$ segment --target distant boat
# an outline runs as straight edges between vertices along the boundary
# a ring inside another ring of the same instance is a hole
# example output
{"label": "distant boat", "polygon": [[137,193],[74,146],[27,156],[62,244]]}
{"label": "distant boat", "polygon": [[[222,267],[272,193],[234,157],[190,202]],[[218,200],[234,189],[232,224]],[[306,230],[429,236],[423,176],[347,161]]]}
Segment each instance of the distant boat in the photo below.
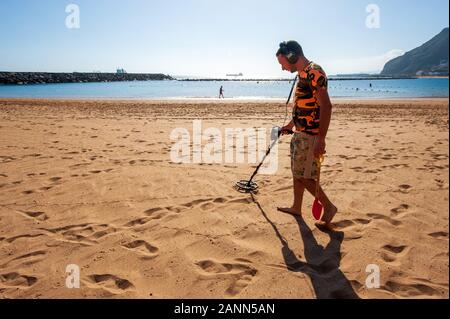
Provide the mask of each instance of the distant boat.
{"label": "distant boat", "polygon": [[236,74],[226,74],[226,76],[236,76],[234,77],[239,76],[243,76],[243,73],[240,73]]}

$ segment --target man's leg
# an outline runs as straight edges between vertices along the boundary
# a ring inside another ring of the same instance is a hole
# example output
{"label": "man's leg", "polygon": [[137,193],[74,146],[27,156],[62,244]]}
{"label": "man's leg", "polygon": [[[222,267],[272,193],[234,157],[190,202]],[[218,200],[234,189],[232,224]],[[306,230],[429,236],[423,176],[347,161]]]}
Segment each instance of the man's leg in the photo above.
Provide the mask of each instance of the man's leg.
{"label": "man's leg", "polygon": [[277,209],[282,212],[294,215],[298,215],[301,216],[302,204],[302,203],[305,187],[300,179],[293,177],[294,198],[294,202],[292,206],[293,207],[287,208],[289,207],[278,207]]}
{"label": "man's leg", "polygon": [[[337,208],[329,199],[323,190],[322,187],[319,187],[319,198],[320,202],[324,205],[324,213],[321,219],[324,223],[329,224],[332,220],[337,212]],[[312,179],[301,179],[301,182],[312,195],[313,196],[315,196],[316,188],[316,181]]]}

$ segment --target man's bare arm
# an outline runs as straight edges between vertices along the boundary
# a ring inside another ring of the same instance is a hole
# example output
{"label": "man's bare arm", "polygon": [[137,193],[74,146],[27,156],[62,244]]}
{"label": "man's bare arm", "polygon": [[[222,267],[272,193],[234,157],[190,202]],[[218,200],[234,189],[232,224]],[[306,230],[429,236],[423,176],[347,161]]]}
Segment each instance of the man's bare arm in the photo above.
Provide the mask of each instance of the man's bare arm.
{"label": "man's bare arm", "polygon": [[314,150],[314,154],[315,158],[319,158],[326,153],[326,144],[325,140],[328,130],[330,122],[331,117],[332,105],[326,88],[320,88],[317,92],[317,100],[320,106],[320,125],[318,138],[315,143]]}
{"label": "man's bare arm", "polygon": [[320,123],[319,138],[323,140],[325,140],[328,130],[330,124],[332,109],[332,104],[330,100],[328,92],[326,88],[322,88],[317,91],[317,99],[320,106]]}

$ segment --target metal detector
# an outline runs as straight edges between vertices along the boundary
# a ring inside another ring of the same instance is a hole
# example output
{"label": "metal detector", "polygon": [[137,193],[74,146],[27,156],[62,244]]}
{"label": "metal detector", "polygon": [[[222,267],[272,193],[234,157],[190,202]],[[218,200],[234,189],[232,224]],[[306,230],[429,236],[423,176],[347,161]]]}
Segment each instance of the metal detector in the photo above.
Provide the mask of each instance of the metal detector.
{"label": "metal detector", "polygon": [[[252,180],[257,174],[264,161],[269,154],[272,148],[278,140],[281,134],[281,127],[274,127],[272,130],[272,137],[273,141],[267,150],[263,158],[251,176],[249,180],[241,180],[235,183],[235,187],[239,192],[246,193],[258,193],[258,187],[257,183]],[[296,82],[298,76],[296,76],[293,83],[289,96],[286,102],[286,110],[285,119],[283,125],[283,127],[285,123],[287,118],[287,113],[288,105],[290,101]],[[288,134],[293,134],[293,132],[289,130]]]}

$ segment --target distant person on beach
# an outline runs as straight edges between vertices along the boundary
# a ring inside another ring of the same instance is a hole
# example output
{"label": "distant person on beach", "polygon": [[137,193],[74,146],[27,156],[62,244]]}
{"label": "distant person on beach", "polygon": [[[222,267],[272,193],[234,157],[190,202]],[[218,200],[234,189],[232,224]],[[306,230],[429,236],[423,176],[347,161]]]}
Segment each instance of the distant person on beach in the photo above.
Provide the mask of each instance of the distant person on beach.
{"label": "distant person on beach", "polygon": [[223,91],[223,86],[221,86],[219,90],[219,99],[222,98],[224,98],[224,93],[223,95],[224,89]]}
{"label": "distant person on beach", "polygon": [[[281,43],[276,55],[283,70],[298,74],[298,81],[295,92],[295,101],[293,111],[293,117],[289,124],[282,128],[282,134],[286,135],[290,131],[295,131],[290,144],[291,156],[291,169],[293,176],[294,200],[292,206],[287,208],[277,208],[282,212],[301,216],[303,196],[305,188],[315,197],[316,183],[318,175],[318,165],[317,160],[325,153],[326,143],[325,141],[331,118],[332,105],[328,93],[328,80],[325,72],[320,66],[309,60],[304,56],[302,48],[295,40]],[[324,206],[324,212],[318,225],[331,229],[331,222],[337,212],[337,208],[330,200],[320,186],[319,191],[319,200]]]}

